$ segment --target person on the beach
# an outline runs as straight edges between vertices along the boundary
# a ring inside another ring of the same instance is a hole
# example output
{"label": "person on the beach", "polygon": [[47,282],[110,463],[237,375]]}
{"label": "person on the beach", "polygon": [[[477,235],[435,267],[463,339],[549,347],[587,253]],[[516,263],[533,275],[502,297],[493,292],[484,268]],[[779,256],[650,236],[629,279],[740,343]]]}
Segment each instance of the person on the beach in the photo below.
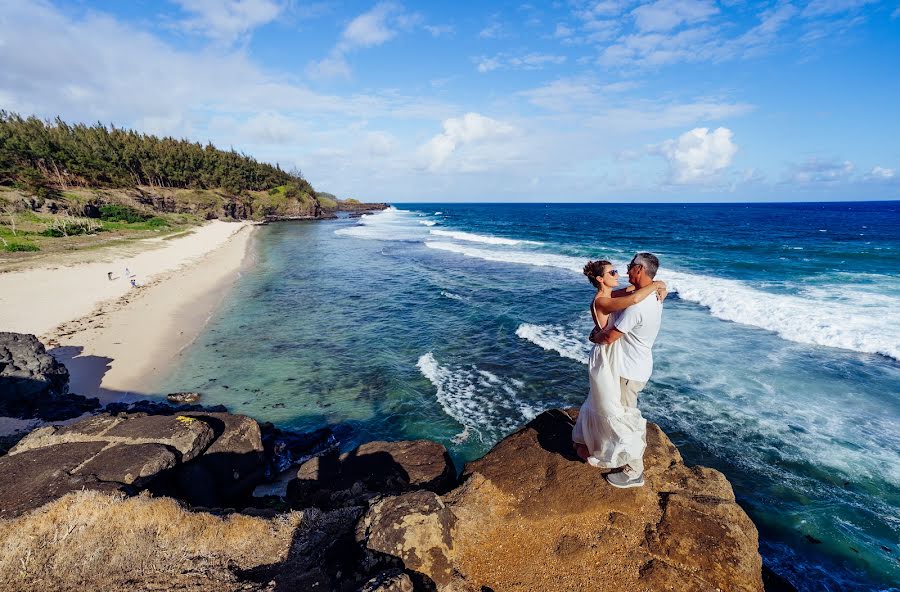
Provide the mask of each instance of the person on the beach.
{"label": "person on the beach", "polygon": [[590,309],[595,325],[590,338],[594,342],[589,361],[590,393],[581,408],[573,433],[573,444],[579,456],[592,466],[607,469],[622,468],[621,472],[607,474],[606,479],[613,486],[623,488],[643,486],[643,456],[646,445],[646,422],[637,407],[637,395],[644,387],[652,371],[652,346],[660,328],[662,303],[667,293],[665,283],[653,281],[660,262],[651,253],[638,253],[628,266],[629,287],[617,291],[618,273],[608,261],[588,262],[583,271],[597,290]]}
{"label": "person on the beach", "polygon": [[111,271],[107,273],[108,279],[108,280],[112,281],[114,279],[113,276],[113,271],[112,273]]}

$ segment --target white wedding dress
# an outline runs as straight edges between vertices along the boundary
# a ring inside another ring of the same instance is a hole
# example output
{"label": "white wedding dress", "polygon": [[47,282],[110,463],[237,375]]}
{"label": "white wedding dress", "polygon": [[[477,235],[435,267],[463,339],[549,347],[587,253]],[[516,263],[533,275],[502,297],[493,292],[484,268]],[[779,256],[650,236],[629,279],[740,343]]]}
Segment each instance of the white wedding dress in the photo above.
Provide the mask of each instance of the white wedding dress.
{"label": "white wedding dress", "polygon": [[590,352],[589,367],[590,392],[582,406],[573,431],[573,442],[585,444],[590,455],[586,461],[594,467],[611,469],[622,467],[631,463],[642,467],[643,454],[646,447],[646,421],[637,407],[625,407],[622,402],[620,380],[616,358],[619,353],[619,342],[608,345],[595,344]]}

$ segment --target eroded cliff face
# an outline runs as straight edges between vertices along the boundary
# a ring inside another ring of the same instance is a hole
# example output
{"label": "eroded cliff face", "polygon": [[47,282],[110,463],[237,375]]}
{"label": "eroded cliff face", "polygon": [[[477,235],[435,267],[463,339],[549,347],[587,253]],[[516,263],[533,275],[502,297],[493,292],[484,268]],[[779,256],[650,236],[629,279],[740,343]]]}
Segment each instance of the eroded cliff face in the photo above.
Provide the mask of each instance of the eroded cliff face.
{"label": "eroded cliff face", "polygon": [[570,448],[576,409],[546,411],[464,469],[458,480],[446,448],[430,441],[368,443],[342,455],[333,449],[301,465],[284,498],[252,498],[249,490],[262,479],[268,451],[258,425],[251,418],[219,412],[107,413],[61,428],[43,427],[21,441],[0,463],[4,477],[0,507],[0,589],[93,590],[311,590],[568,591],[572,590],[763,591],[756,528],[734,499],[731,486],[722,474],[709,468],[685,466],[676,448],[657,426],[649,424],[645,487],[622,490],[607,485],[602,472],[579,461]]}

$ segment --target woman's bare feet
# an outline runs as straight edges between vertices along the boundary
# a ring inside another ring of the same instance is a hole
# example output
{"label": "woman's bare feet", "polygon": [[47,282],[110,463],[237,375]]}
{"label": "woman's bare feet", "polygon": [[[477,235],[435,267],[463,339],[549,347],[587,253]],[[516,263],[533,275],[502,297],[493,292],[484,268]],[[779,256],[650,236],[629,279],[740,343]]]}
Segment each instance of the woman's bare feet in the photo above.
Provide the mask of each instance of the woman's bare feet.
{"label": "woman's bare feet", "polygon": [[583,461],[587,461],[589,456],[589,452],[585,444],[575,442],[577,443],[573,443],[573,447],[578,457]]}

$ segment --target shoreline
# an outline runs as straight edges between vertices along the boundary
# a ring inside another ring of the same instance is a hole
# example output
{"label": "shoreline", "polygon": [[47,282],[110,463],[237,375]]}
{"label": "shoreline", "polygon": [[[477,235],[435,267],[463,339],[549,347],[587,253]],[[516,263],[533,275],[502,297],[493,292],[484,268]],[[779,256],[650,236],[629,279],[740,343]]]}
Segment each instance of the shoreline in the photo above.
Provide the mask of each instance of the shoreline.
{"label": "shoreline", "polygon": [[[0,326],[5,330],[36,334],[52,355],[70,370],[70,392],[100,399],[101,403],[147,397],[152,386],[198,336],[246,265],[256,224],[214,221],[166,245],[153,245],[126,259],[115,259],[117,253],[104,253],[100,259],[69,266],[47,264],[37,268],[0,274],[0,293],[7,293],[0,315]],[[125,267],[141,273],[139,289],[131,288],[121,272]],[[106,269],[116,269],[117,280],[110,282],[106,277]],[[12,310],[26,310],[28,314],[10,317]]]}

